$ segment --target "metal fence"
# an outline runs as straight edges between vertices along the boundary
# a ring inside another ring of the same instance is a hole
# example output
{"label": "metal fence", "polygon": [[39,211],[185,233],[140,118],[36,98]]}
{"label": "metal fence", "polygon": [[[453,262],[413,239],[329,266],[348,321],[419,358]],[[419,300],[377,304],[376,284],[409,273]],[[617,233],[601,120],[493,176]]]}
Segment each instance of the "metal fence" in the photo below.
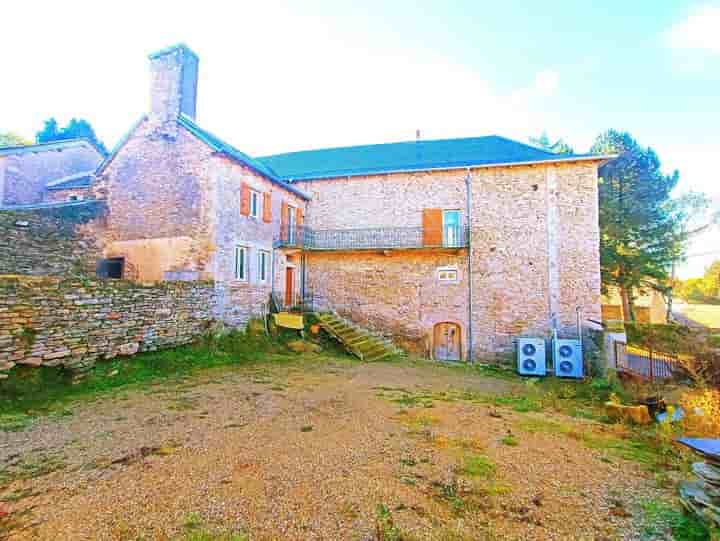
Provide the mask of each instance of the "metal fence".
{"label": "metal fence", "polygon": [[425,248],[463,248],[468,246],[470,236],[468,228],[458,227],[446,229],[441,238],[436,239],[427,234],[422,227],[396,227],[353,229],[314,230],[306,227],[287,228],[283,227],[275,244],[279,247],[300,247],[310,250],[353,250],[376,249]]}
{"label": "metal fence", "polygon": [[677,357],[654,351],[627,345],[625,342],[615,342],[615,349],[616,367],[619,372],[625,372],[648,380],[661,379],[668,379],[673,377],[680,372]]}

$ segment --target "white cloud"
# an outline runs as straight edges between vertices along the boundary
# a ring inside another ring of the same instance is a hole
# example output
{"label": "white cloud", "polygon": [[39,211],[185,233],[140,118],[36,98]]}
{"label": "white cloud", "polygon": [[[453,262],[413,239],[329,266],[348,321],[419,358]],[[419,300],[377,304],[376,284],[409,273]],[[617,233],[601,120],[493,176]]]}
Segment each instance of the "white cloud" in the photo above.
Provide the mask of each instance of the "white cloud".
{"label": "white cloud", "polygon": [[[326,16],[311,17],[300,3],[227,3],[220,12],[181,0],[172,3],[127,1],[112,16],[112,23],[96,2],[76,7],[83,16],[83,32],[65,32],[56,40],[58,29],[73,25],[72,14],[63,3],[41,1],[41,8],[14,3],[7,15],[17,24],[6,24],[0,38],[0,47],[10,50],[11,43],[23,43],[22,52],[4,58],[3,73],[12,74],[12,84],[0,84],[0,130],[15,130],[31,137],[46,117],[55,116],[62,123],[72,116],[88,118],[108,145],[113,145],[148,106],[147,53],[182,40],[199,54],[198,122],[246,152],[255,155],[308,148],[412,139],[419,128],[425,138],[464,136],[498,133],[523,140],[559,122],[541,104],[557,90],[559,75],[549,70],[527,75],[527,82],[513,92],[499,92],[479,73],[450,59],[403,47],[368,26]],[[27,40],[27,27],[32,23],[34,40]],[[44,17],[37,19],[36,10],[43,9]]]}
{"label": "white cloud", "polygon": [[720,55],[720,6],[703,6],[692,11],[686,19],[672,26],[667,35],[668,45],[676,51],[701,51]]}
{"label": "white cloud", "polygon": [[537,73],[535,79],[535,90],[540,94],[544,96],[549,96],[554,94],[558,87],[559,79],[559,75],[556,71],[547,69]]}

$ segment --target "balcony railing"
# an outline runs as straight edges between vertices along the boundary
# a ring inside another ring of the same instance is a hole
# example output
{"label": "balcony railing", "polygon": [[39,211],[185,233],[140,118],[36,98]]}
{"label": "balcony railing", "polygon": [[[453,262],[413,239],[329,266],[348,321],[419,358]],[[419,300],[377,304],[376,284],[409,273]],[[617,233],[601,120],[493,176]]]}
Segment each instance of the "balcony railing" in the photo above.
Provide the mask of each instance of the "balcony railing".
{"label": "balcony railing", "polygon": [[421,227],[394,227],[354,229],[315,230],[303,226],[292,228],[283,227],[275,243],[275,247],[294,247],[309,250],[378,250],[428,248],[466,248],[469,244],[469,228],[458,227],[446,228],[442,235],[429,234]]}

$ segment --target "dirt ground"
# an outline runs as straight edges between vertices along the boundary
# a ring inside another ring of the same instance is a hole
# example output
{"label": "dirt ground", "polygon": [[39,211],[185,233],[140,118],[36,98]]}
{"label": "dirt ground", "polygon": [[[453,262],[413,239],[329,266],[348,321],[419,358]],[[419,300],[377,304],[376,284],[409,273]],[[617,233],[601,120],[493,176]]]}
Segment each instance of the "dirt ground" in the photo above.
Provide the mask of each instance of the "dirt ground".
{"label": "dirt ground", "polygon": [[325,363],[268,365],[217,369],[178,382],[159,384],[78,405],[68,417],[45,418],[23,432],[0,433],[0,469],[14,474],[0,494],[12,521],[0,535],[12,540],[97,540],[246,539],[258,540],[489,539],[639,539],[639,500],[659,493],[650,475],[635,463],[608,457],[600,450],[593,450],[572,434],[533,429],[549,422],[563,422],[582,430],[601,430],[596,423],[543,412],[520,413],[491,404],[489,397],[511,393],[518,383],[425,364],[398,363],[362,364],[329,360]]}

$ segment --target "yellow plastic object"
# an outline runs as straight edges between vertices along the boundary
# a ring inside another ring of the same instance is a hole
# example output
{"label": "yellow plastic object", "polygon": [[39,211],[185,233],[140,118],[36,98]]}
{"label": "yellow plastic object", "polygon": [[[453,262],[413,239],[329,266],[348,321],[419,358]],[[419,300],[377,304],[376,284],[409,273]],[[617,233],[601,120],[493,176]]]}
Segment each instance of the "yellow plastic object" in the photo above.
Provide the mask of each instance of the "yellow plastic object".
{"label": "yellow plastic object", "polygon": [[299,330],[304,330],[304,319],[302,315],[291,314],[286,312],[281,312],[274,315],[275,323],[281,327]]}

